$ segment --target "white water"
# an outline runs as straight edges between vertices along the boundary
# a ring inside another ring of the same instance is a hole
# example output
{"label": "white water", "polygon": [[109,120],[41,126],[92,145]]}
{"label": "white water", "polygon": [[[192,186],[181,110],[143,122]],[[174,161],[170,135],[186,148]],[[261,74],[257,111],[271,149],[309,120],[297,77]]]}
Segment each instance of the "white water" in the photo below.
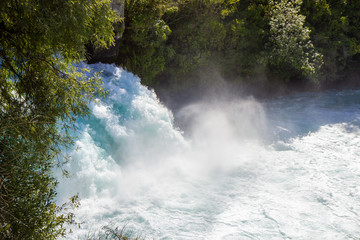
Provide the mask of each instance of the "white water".
{"label": "white water", "polygon": [[210,101],[194,104],[183,109],[177,116],[189,125],[189,132],[184,134],[174,126],[171,112],[159,103],[154,93],[141,85],[139,79],[127,72],[110,65],[97,64],[92,66],[96,70],[104,69],[104,80],[111,93],[108,97],[91,106],[94,116],[86,120],[81,120],[81,135],[76,144],[80,149],[72,153],[74,160],[68,167],[73,176],[70,180],[62,179],[58,189],[60,203],[78,192],[81,199],[81,206],[76,212],[78,221],[83,222],[81,229],[74,229],[73,239],[80,238],[90,231],[95,231],[105,224],[124,226],[148,239],[360,239],[360,91],[340,91],[294,95],[273,100],[266,103],[260,103],[252,99],[242,99],[225,102]]}

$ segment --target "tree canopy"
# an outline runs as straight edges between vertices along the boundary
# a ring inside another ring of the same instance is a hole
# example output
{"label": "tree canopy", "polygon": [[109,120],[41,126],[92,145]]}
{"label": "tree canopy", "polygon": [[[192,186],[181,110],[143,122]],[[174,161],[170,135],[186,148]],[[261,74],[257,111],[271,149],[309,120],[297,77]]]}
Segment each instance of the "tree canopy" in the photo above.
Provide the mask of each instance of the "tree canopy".
{"label": "tree canopy", "polygon": [[114,42],[113,24],[120,19],[110,7],[110,0],[3,0],[0,6],[0,239],[52,239],[65,233],[64,223],[73,221],[71,213],[67,214],[61,212],[61,207],[54,202],[56,181],[52,173],[61,149],[71,146],[72,142],[71,131],[76,128],[75,121],[77,116],[85,116],[89,114],[88,103],[97,95],[104,94],[99,77],[87,77],[85,69],[78,69],[77,63],[85,58],[85,45],[89,43],[104,47]]}
{"label": "tree canopy", "polygon": [[[360,49],[359,30],[359,1],[313,0],[149,0],[138,0],[136,1],[127,1],[131,9],[126,14],[126,25],[122,46],[117,62],[140,76],[145,84],[155,87],[165,85],[167,91],[172,88],[176,90],[183,89],[187,90],[192,86],[203,84],[201,76],[209,72],[207,79],[216,73],[222,78],[240,85],[257,83],[262,84],[267,88],[276,88],[280,85],[290,86],[300,84],[316,87],[336,81],[344,80],[344,76],[349,69],[358,66]],[[165,32],[157,35],[160,29]]]}

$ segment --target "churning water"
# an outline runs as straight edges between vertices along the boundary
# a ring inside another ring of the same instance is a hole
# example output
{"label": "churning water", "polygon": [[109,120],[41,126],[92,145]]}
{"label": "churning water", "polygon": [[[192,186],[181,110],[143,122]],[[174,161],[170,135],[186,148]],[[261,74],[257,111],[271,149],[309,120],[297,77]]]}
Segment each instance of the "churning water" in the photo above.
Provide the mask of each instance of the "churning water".
{"label": "churning water", "polygon": [[126,71],[111,65],[97,64],[90,67],[96,70],[104,70],[103,79],[111,95],[91,105],[93,117],[80,121],[81,134],[76,144],[79,149],[71,154],[74,159],[68,167],[72,175],[71,179],[61,179],[58,189],[60,202],[79,192],[81,206],[76,212],[78,222],[83,222],[81,229],[75,229],[72,237],[76,239],[107,224],[118,226],[133,230],[148,239],[355,239],[360,238],[360,91],[331,91],[320,93],[297,94],[261,103],[251,99],[200,102],[186,107],[176,115],[188,126],[185,134],[174,126],[172,114],[158,101],[154,92],[141,85],[139,79]]}

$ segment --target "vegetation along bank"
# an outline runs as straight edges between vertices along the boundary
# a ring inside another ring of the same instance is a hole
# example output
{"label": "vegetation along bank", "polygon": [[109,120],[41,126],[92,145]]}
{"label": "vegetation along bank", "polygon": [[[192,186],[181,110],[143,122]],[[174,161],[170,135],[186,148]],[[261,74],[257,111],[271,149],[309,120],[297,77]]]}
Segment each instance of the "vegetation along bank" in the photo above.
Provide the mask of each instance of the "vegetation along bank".
{"label": "vegetation along bank", "polygon": [[167,0],[124,0],[124,27],[116,58],[104,59],[89,56],[90,62],[102,61],[115,63],[138,75],[144,84],[154,88],[161,96],[190,95],[200,89],[217,88],[224,84],[244,88],[259,96],[285,92],[290,90],[319,89],[338,86],[358,86],[358,78],[360,58],[360,2],[355,0],[342,1],[334,0]]}

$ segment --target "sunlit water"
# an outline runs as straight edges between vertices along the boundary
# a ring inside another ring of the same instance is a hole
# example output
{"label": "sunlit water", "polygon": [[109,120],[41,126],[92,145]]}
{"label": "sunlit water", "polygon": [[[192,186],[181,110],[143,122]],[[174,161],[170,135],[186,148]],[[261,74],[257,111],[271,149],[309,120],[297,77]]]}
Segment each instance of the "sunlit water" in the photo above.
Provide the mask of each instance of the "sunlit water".
{"label": "sunlit water", "polygon": [[78,192],[82,205],[76,212],[77,220],[82,223],[80,229],[74,228],[74,233],[68,238],[78,239],[90,232],[94,232],[104,225],[124,226],[148,239],[360,239],[360,91],[331,91],[320,93],[298,94],[265,102],[259,102],[249,98],[227,101],[209,101],[193,104],[182,109],[176,116],[188,125],[186,134],[175,127],[171,112],[158,101],[154,92],[141,85],[139,79],[126,71],[111,65],[98,64],[90,66],[96,70],[104,70],[103,77],[110,96],[92,104],[93,117],[80,121],[81,132],[76,145],[79,149],[72,153],[73,161],[68,166],[73,178],[60,180],[58,201],[62,202]]}

